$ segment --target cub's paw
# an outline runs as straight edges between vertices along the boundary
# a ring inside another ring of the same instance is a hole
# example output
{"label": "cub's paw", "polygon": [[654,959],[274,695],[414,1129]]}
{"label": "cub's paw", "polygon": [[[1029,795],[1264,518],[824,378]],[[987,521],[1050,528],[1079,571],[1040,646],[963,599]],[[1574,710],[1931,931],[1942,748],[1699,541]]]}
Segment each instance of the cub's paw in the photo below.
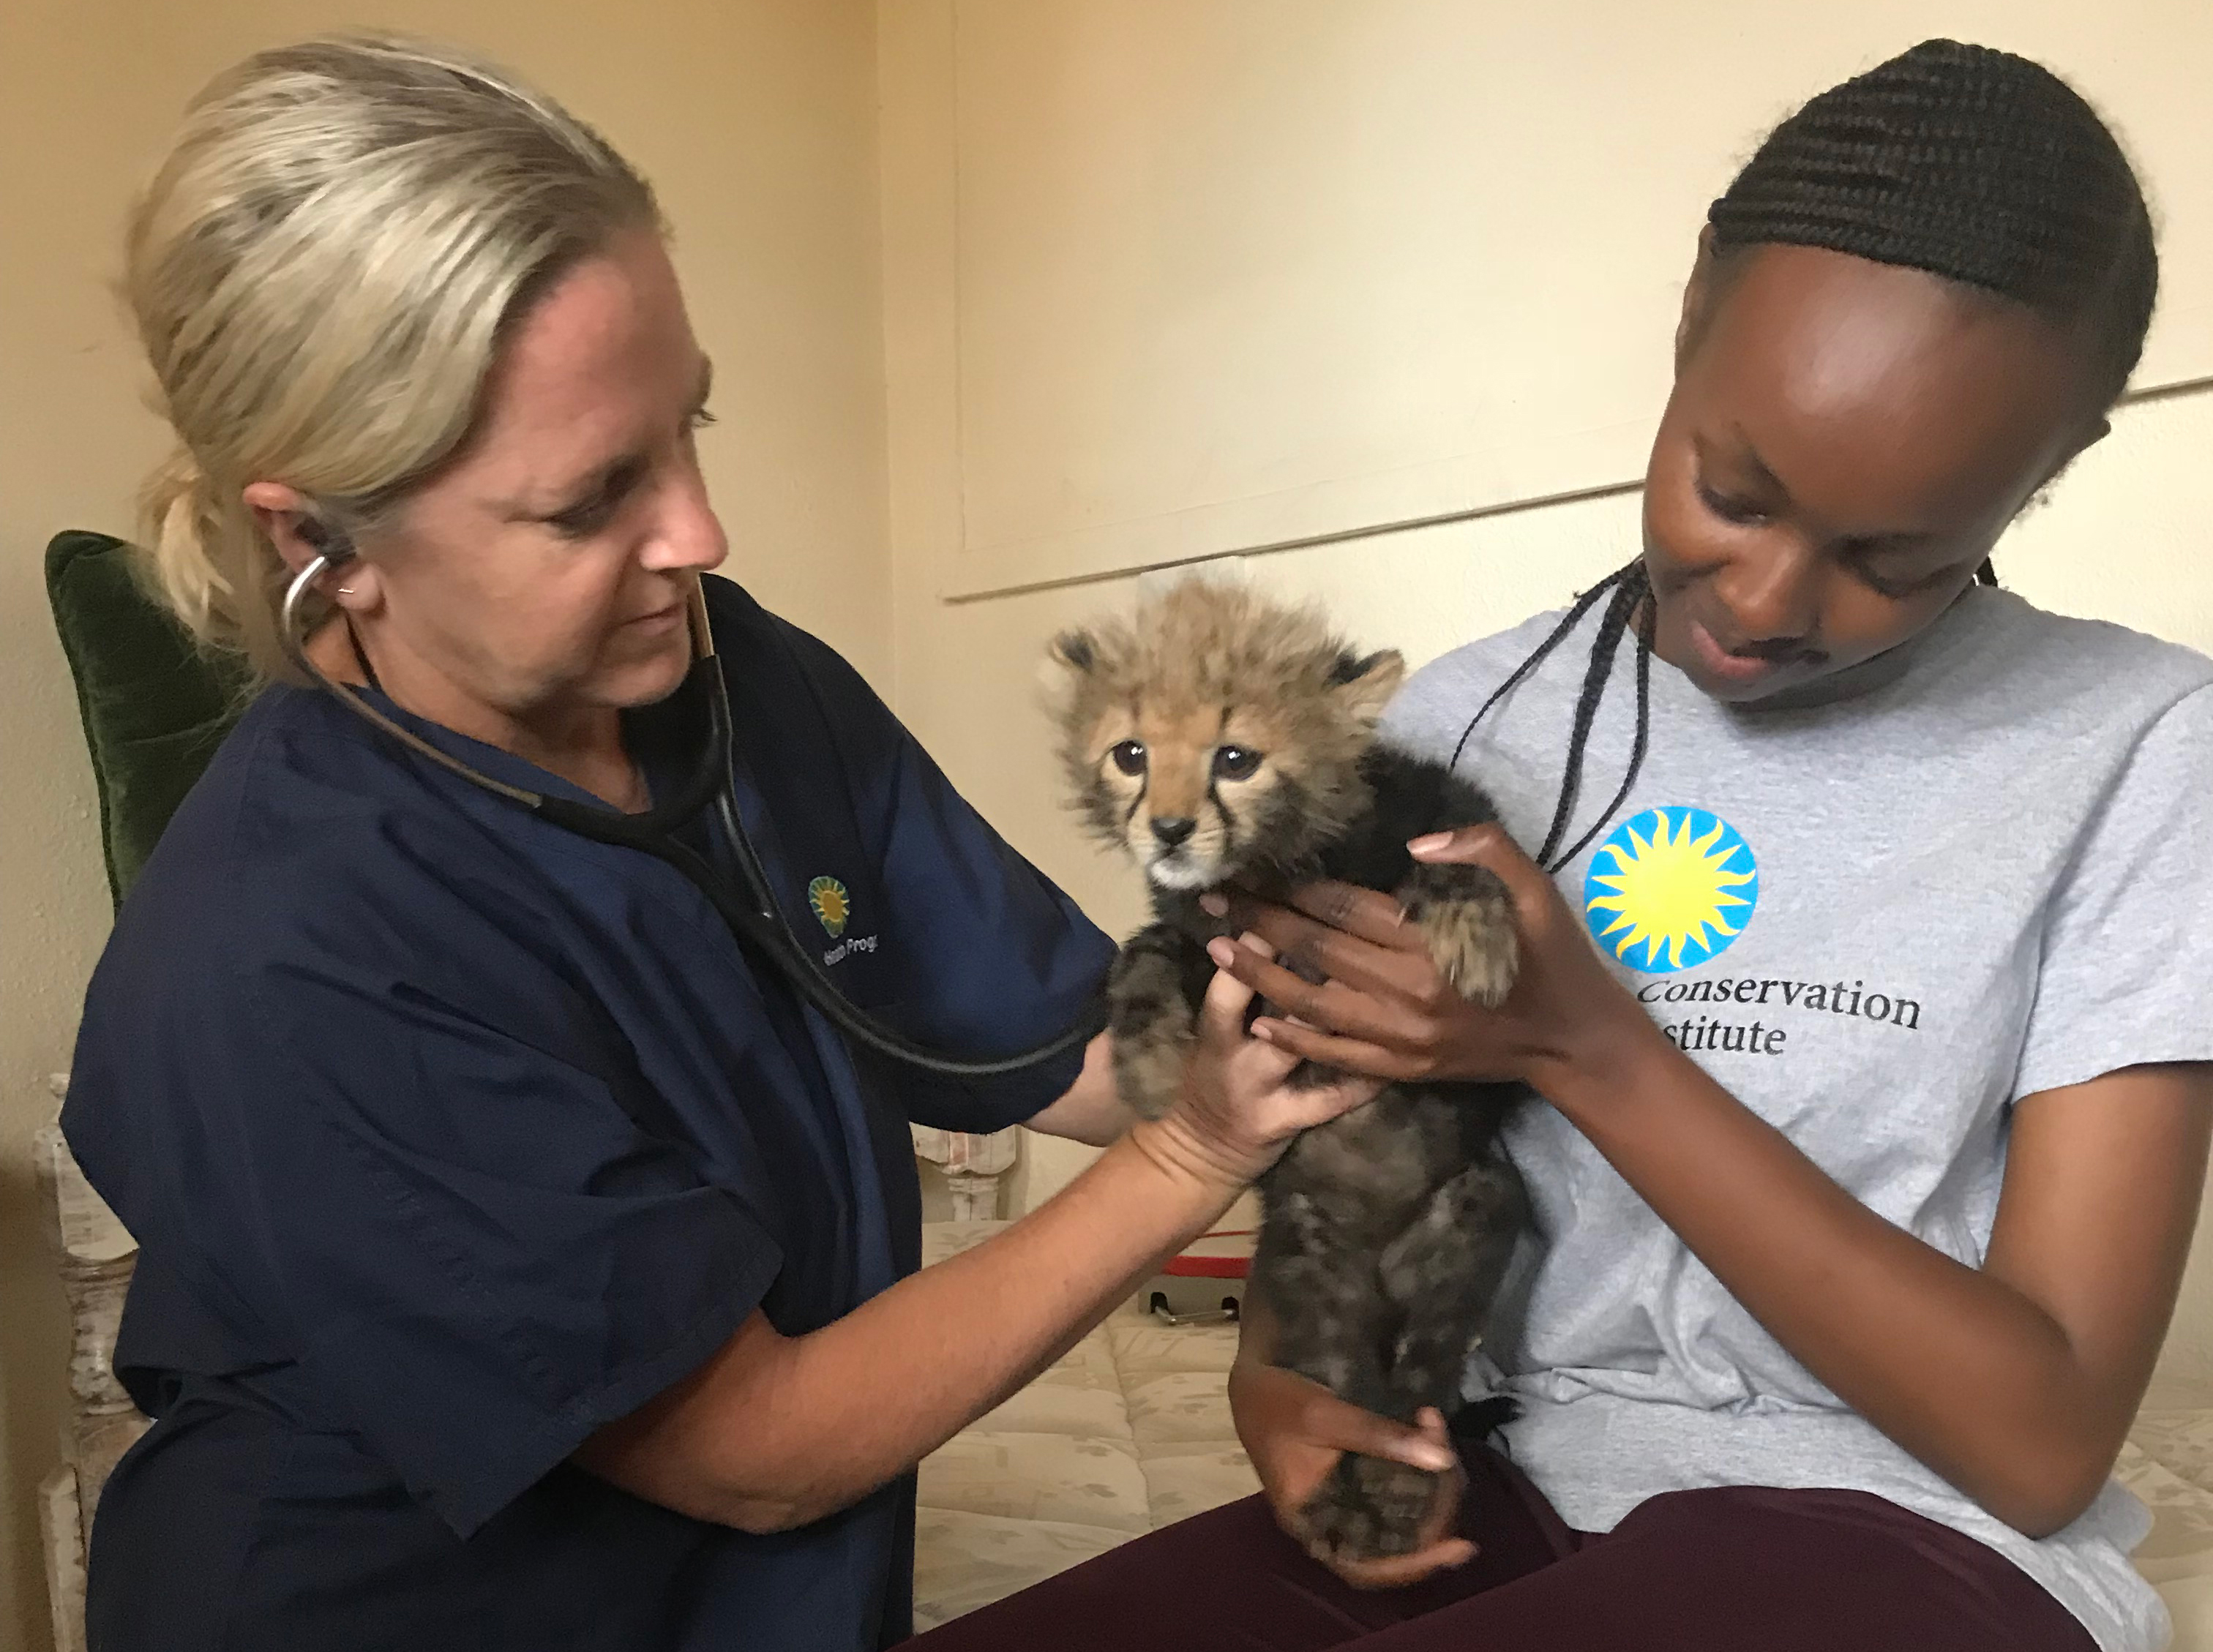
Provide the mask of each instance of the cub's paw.
{"label": "cub's paw", "polygon": [[1334,1560],[1371,1560],[1411,1553],[1420,1545],[1424,1529],[1439,1492],[1438,1475],[1388,1460],[1346,1454],[1299,1513],[1302,1533],[1309,1549]]}
{"label": "cub's paw", "polygon": [[1109,984],[1111,1045],[1118,1094],[1139,1117],[1158,1118],[1168,1111],[1180,1094],[1194,1038],[1194,1017],[1184,997],[1173,961],[1154,952],[1125,951]]}
{"label": "cub's paw", "polygon": [[1486,1008],[1497,1008],[1509,994],[1518,972],[1519,946],[1510,901],[1504,886],[1485,869],[1461,866],[1419,865],[1398,896],[1411,918],[1422,929],[1434,961],[1448,984],[1463,997]]}
{"label": "cub's paw", "polygon": [[1140,1118],[1159,1119],[1170,1111],[1180,1092],[1192,1041],[1187,1028],[1183,1035],[1137,1039],[1118,1036],[1112,1045],[1117,1092],[1124,1102]]}

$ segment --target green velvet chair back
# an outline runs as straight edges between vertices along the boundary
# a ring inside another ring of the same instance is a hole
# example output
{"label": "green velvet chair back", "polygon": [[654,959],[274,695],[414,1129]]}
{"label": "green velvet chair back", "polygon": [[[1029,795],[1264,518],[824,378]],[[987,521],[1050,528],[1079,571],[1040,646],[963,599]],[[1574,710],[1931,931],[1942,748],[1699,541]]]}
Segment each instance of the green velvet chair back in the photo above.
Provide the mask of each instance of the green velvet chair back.
{"label": "green velvet chair back", "polygon": [[178,805],[197,780],[247,704],[248,683],[242,668],[203,651],[137,581],[130,546],[106,534],[73,530],[58,534],[47,547],[44,571],[56,626],[72,674],[97,790],[105,863],[112,894],[119,905]]}

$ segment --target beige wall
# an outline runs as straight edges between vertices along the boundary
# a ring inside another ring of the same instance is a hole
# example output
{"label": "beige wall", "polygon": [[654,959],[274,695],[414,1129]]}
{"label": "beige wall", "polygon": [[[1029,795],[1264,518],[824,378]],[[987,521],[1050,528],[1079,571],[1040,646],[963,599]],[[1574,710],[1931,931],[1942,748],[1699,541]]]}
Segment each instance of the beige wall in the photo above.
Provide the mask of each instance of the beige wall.
{"label": "beige wall", "polygon": [[655,180],[678,232],[677,253],[699,336],[717,361],[717,428],[702,439],[710,482],[734,544],[731,570],[773,606],[829,637],[887,689],[890,661],[876,223],[873,7],[865,0],[668,0],[633,6],[570,0],[387,0],[369,8],[324,0],[9,0],[0,6],[0,1649],[29,1651],[47,1641],[31,1488],[52,1461],[63,1360],[62,1314],[35,1226],[27,1143],[46,1106],[38,1076],[65,1064],[83,984],[109,922],[88,780],[64,668],[46,616],[38,555],[47,536],[67,525],[127,532],[132,486],[158,451],[158,431],[137,403],[136,366],[108,294],[125,200],[188,95],[214,70],[257,46],[363,19],[462,40],[510,61],[599,125]]}
{"label": "beige wall", "polygon": [[945,237],[936,329],[948,371],[935,388],[954,424],[960,519],[936,572],[942,591],[967,594],[1627,483],[1641,473],[1650,409],[1665,393],[1674,299],[1704,210],[1759,133],[1803,97],[1930,34],[1951,34],[2049,58],[2116,116],[2166,212],[2169,280],[2143,370],[2147,385],[2213,374],[2213,126],[2202,114],[2213,11],[2200,0],[1862,0],[1826,8],[1691,0],[1659,7],[1577,0],[1532,7],[1427,0],[905,0],[888,11],[887,139]]}

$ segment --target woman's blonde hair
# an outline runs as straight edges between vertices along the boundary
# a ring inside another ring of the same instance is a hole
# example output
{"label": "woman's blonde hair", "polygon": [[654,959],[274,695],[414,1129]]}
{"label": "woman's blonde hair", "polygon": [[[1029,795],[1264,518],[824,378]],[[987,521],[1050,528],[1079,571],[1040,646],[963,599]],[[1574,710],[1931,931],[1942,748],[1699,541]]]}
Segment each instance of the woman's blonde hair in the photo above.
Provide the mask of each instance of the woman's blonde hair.
{"label": "woman's blonde hair", "polygon": [[213,82],[191,106],[180,138],[129,220],[125,289],[178,448],[143,488],[142,542],[152,582],[190,630],[208,644],[239,650],[259,675],[290,676],[277,629],[286,570],[240,496],[253,480],[283,481],[308,496],[331,530],[358,535],[458,452],[472,428],[499,346],[515,318],[564,271],[630,229],[660,226],[650,187],[594,131],[502,70],[462,52],[397,36],[332,36],[257,54]]}

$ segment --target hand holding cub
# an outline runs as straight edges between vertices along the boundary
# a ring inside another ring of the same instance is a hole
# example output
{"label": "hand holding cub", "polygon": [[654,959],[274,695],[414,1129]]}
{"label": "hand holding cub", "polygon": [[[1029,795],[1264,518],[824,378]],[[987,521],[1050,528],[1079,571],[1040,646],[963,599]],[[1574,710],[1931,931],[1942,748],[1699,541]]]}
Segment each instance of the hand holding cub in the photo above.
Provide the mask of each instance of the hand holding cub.
{"label": "hand holding cub", "polygon": [[1609,972],[1554,884],[1495,824],[1417,838],[1409,850],[1421,865],[1484,868],[1504,887],[1519,946],[1511,991],[1495,1007],[1486,1008],[1455,990],[1436,962],[1432,941],[1392,897],[1339,883],[1314,883],[1294,892],[1289,908],[1244,897],[1210,897],[1208,909],[1227,917],[1265,944],[1238,946],[1225,968],[1283,1013],[1255,1021],[1253,1034],[1300,1057],[1343,1070],[1393,1080],[1439,1079],[1527,1082],[1541,1093],[1564,1066],[1588,1072],[1610,1060],[1624,1039],[1651,1034],[1652,1025],[1628,991]]}

